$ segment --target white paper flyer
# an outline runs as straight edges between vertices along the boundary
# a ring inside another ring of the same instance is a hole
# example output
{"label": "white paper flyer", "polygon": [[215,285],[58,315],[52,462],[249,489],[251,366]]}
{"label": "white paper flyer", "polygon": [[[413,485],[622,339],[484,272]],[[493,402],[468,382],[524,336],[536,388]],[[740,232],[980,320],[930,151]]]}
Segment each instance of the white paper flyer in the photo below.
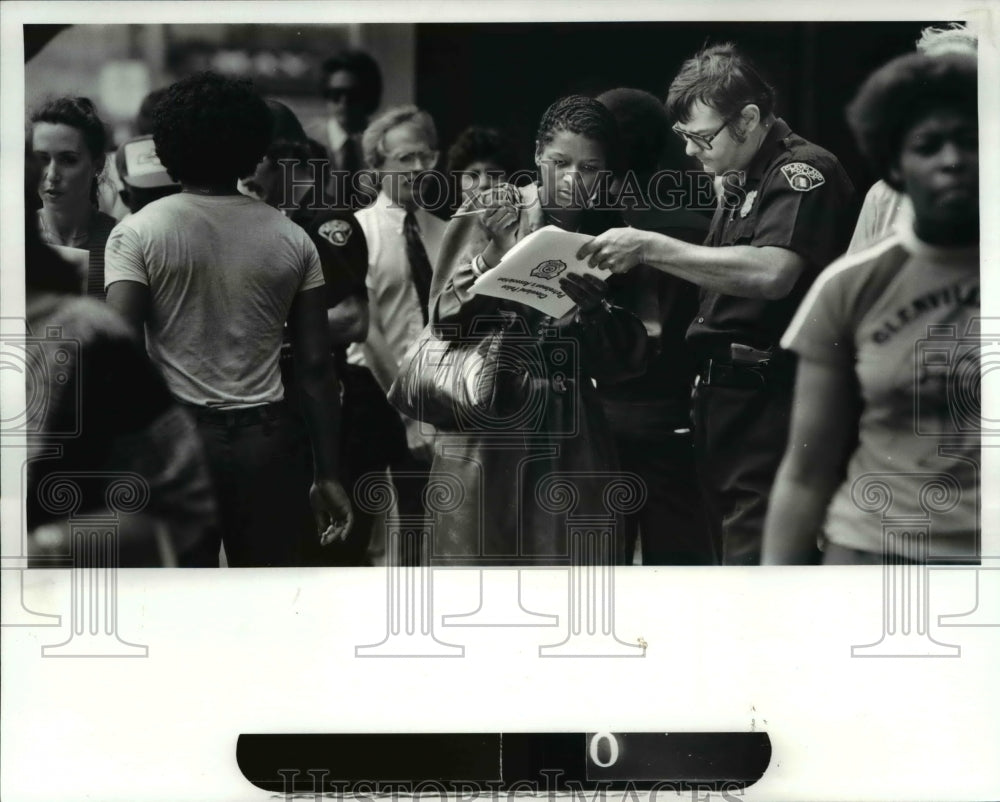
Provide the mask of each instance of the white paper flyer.
{"label": "white paper flyer", "polygon": [[559,279],[569,273],[594,275],[603,280],[609,276],[608,271],[589,267],[586,260],[577,260],[576,254],[583,244],[593,239],[591,235],[567,232],[555,226],[546,226],[523,239],[507,252],[498,265],[476,280],[472,288],[473,292],[525,304],[555,318],[560,318],[574,307],[576,303],[560,288]]}

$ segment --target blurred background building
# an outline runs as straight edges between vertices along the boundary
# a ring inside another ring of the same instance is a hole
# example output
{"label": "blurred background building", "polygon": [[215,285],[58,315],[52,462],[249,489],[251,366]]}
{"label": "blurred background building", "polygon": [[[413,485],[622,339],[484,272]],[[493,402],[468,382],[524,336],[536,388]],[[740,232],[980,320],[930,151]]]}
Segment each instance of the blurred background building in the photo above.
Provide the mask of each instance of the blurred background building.
{"label": "blurred background building", "polygon": [[437,122],[443,151],[470,123],[495,126],[508,131],[518,146],[521,165],[530,168],[535,127],[546,105],[567,92],[596,93],[617,86],[641,87],[661,97],[682,62],[707,42],[735,41],[755,60],[779,91],[779,112],[798,133],[836,153],[862,192],[872,181],[845,125],[843,108],[867,74],[892,57],[912,50],[922,28],[940,21],[907,22],[615,23],[282,24],[26,25],[26,97],[29,110],[50,95],[81,94],[92,98],[112,125],[118,142],[130,136],[136,111],[145,94],[195,70],[208,69],[252,78],[262,93],[289,104],[306,126],[326,115],[319,91],[321,61],[346,47],[366,49],[380,64],[385,82],[382,107],[412,101],[429,110]]}

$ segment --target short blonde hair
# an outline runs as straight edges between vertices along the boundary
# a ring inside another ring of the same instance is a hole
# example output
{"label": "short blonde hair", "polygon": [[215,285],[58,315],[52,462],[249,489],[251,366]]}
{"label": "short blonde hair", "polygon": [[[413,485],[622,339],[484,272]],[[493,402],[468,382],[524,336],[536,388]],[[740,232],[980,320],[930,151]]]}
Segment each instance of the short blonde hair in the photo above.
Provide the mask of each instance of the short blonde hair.
{"label": "short blonde hair", "polygon": [[437,148],[437,134],[434,122],[428,113],[414,105],[403,105],[390,108],[372,120],[362,135],[362,149],[366,165],[374,170],[380,168],[385,160],[384,138],[391,129],[403,124],[411,124],[422,130],[431,148]]}

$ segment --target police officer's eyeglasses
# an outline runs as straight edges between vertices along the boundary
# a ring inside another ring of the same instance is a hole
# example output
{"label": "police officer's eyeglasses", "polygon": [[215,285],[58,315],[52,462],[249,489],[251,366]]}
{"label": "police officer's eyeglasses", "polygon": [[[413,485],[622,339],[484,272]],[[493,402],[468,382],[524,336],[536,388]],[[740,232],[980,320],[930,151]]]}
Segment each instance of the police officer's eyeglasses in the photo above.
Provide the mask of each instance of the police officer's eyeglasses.
{"label": "police officer's eyeglasses", "polygon": [[702,150],[711,150],[713,140],[734,120],[742,113],[742,107],[740,111],[725,119],[722,124],[715,132],[705,135],[682,130],[679,125],[675,125],[671,130],[683,140],[692,142]]}

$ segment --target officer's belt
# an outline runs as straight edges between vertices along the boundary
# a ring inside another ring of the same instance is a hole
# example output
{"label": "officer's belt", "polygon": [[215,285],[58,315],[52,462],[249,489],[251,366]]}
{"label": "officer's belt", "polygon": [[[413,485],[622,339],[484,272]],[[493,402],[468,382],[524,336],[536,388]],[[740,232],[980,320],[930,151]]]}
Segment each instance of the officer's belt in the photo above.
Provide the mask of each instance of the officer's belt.
{"label": "officer's belt", "polygon": [[703,362],[698,373],[699,385],[753,389],[763,389],[767,383],[767,366],[754,366],[736,365],[729,361],[709,359]]}

